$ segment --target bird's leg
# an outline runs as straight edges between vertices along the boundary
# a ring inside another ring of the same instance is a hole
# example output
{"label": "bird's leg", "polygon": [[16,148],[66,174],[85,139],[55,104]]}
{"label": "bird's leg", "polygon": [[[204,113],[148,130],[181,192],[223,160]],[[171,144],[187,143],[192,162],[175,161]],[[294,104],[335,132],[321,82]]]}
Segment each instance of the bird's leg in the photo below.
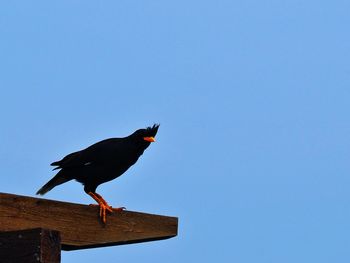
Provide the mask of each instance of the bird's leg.
{"label": "bird's leg", "polygon": [[102,196],[97,193],[94,193],[94,194],[100,201],[104,203],[104,205],[108,206],[108,207],[112,208],[104,199]]}
{"label": "bird's leg", "polygon": [[104,224],[106,223],[106,209],[109,212],[113,212],[112,208],[108,205],[106,201],[99,195],[95,193],[91,192],[87,193],[98,203],[100,210],[99,209],[99,214],[101,219]]}
{"label": "bird's leg", "polygon": [[122,211],[127,208],[124,207],[114,208],[113,208],[104,200],[102,196],[97,193],[94,193],[96,197],[100,199],[103,203],[111,209],[115,211]]}

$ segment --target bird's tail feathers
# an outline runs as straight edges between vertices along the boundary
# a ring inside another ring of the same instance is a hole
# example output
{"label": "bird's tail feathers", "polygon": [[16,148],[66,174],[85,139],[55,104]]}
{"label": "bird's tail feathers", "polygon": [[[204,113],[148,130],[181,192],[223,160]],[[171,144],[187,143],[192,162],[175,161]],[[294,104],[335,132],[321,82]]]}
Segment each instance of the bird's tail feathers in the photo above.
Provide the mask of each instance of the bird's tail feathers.
{"label": "bird's tail feathers", "polygon": [[65,177],[59,172],[48,182],[42,187],[38,190],[36,194],[39,195],[43,195],[52,189],[56,186],[64,183],[70,180],[71,180],[71,178],[67,178]]}
{"label": "bird's tail feathers", "polygon": [[59,166],[62,160],[60,161],[56,161],[50,164],[52,166]]}

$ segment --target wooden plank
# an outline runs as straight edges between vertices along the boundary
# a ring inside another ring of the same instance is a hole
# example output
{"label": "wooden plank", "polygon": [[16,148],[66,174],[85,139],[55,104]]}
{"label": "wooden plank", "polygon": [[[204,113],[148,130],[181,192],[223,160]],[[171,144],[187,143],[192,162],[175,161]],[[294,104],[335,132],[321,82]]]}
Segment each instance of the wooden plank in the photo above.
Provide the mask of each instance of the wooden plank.
{"label": "wooden plank", "polygon": [[98,207],[30,197],[16,195],[4,193],[0,193],[0,231],[13,231],[32,228],[44,228],[56,230],[60,232],[62,245],[62,250],[70,250],[106,246],[135,243],[149,241],[159,240],[173,237],[177,235],[178,219],[174,217],[156,215],[129,211],[116,212],[107,216],[107,224],[103,226],[98,217]]}
{"label": "wooden plank", "polygon": [[1,263],[59,263],[61,258],[61,250],[60,235],[58,231],[38,228],[37,229],[33,229],[5,232],[0,232],[0,259]]}

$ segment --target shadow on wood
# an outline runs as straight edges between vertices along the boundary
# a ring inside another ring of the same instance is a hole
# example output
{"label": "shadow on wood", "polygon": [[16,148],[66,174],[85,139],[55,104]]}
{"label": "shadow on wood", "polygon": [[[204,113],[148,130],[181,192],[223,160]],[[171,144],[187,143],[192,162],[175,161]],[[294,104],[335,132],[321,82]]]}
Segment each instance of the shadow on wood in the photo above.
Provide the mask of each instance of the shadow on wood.
{"label": "shadow on wood", "polygon": [[98,207],[70,203],[3,193],[0,193],[0,232],[5,231],[15,231],[34,228],[43,228],[55,230],[60,232],[62,247],[63,250],[71,250],[98,247],[126,244],[166,239],[177,235],[178,219],[175,217],[157,215],[128,211],[117,212],[108,215],[107,221],[106,225],[101,224],[98,218]]}

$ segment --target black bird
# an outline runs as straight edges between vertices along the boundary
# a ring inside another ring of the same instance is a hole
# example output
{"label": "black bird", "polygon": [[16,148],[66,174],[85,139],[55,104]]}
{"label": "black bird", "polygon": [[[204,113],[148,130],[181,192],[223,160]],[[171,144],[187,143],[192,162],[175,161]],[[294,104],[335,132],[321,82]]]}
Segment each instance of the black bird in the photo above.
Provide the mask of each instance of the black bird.
{"label": "black bird", "polygon": [[[86,149],[69,154],[59,161],[53,162],[51,166],[58,166],[53,170],[60,169],[58,173],[35,194],[43,195],[56,186],[64,183],[73,179],[76,180],[84,185],[84,191],[88,194],[98,203],[100,210],[100,217],[103,223],[106,223],[106,211],[113,212],[112,208],[100,195],[96,193],[96,188],[101,184],[117,178],[130,168],[138,159],[143,153],[150,143],[155,141],[154,137],[156,136],[159,126],[157,123],[151,127],[144,129],[140,129],[128,136],[123,138],[112,138],[104,140],[90,146]],[[114,209],[121,211],[124,207]]]}

